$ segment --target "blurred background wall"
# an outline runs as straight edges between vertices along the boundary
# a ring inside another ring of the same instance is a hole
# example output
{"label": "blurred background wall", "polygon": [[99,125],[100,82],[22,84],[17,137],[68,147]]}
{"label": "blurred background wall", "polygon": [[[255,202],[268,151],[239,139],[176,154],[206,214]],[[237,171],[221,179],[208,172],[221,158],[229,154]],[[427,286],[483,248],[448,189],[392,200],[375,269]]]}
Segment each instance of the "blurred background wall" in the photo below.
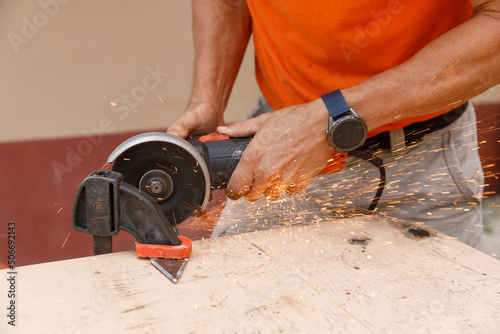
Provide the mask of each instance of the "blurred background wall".
{"label": "blurred background wall", "polygon": [[[18,265],[57,260],[91,254],[91,238],[71,230],[71,209],[74,195],[79,184],[91,171],[102,168],[110,152],[122,141],[134,134],[151,130],[164,131],[180,114],[186,105],[192,81],[193,46],[191,31],[191,2],[186,0],[107,1],[46,0],[34,1],[0,0],[0,262],[6,262],[7,251],[5,245],[8,222],[16,222]],[[250,45],[226,112],[226,122],[242,119],[254,105],[259,94],[254,78],[253,49]],[[486,150],[486,165],[497,165],[498,149],[498,108],[500,89],[485,93],[476,103],[485,106],[487,113],[482,124],[485,133],[494,134],[483,145],[494,144]],[[122,233],[115,243],[116,250],[133,248],[133,240]],[[493,171],[489,180],[498,179],[496,172],[489,167]]]}
{"label": "blurred background wall", "polygon": [[[190,0],[176,0],[121,1],[113,0],[101,1],[49,0],[31,1],[1,0],[0,5],[0,25],[1,29],[0,50],[0,141],[10,141],[81,136],[85,130],[96,129],[102,117],[112,120],[112,133],[148,129],[163,129],[175,119],[186,105],[192,80],[193,45],[191,31],[191,17]],[[252,50],[248,50],[250,55],[246,58],[227,110],[227,120],[236,120],[246,113],[254,104],[259,90],[254,81]],[[143,86],[143,79],[148,73],[147,68],[158,69],[163,73],[168,73],[155,89],[147,89],[145,98],[137,86]],[[114,112],[110,102],[126,104],[120,96],[133,94],[132,103],[138,105],[126,116],[121,112]]]}

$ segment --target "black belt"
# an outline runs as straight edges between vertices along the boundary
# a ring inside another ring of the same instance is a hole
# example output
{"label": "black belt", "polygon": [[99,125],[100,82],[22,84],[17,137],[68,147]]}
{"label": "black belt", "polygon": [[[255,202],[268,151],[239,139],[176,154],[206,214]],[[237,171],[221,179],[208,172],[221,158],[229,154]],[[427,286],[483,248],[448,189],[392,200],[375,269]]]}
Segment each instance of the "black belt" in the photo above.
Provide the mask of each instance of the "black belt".
{"label": "black belt", "polygon": [[[423,136],[445,127],[449,125],[459,118],[464,112],[468,106],[468,102],[439,116],[425,121],[413,123],[403,128],[405,137],[405,142],[406,146],[416,143],[422,140]],[[385,149],[391,149],[391,143],[389,132],[384,132],[375,136],[368,138],[363,146],[357,149],[362,150],[371,150],[380,148]]]}

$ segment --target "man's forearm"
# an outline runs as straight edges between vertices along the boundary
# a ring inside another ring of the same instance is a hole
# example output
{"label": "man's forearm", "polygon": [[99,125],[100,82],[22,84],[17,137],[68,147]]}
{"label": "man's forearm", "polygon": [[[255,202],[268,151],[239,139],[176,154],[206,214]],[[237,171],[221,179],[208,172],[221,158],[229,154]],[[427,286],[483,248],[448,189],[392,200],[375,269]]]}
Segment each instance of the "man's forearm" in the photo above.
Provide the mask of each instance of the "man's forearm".
{"label": "man's forearm", "polygon": [[245,52],[251,32],[251,21],[248,9],[244,0],[193,0],[193,30],[195,49],[194,79],[190,105],[202,103],[209,103],[216,110],[222,113],[225,108]]}
{"label": "man's forearm", "polygon": [[436,39],[403,64],[371,78],[354,87],[344,90],[343,93],[351,107],[360,113],[367,123],[369,130],[404,118],[428,114],[455,107],[484,91],[500,83],[500,8],[499,1],[492,1],[490,5],[482,7],[474,17]]}

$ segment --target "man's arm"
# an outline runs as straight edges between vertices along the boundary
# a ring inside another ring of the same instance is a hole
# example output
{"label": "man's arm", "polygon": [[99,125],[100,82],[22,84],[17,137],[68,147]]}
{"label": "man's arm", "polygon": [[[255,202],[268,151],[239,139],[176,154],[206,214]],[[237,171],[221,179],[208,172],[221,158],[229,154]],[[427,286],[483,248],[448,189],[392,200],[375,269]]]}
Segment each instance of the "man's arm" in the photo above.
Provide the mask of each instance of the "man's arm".
{"label": "man's arm", "polygon": [[[401,65],[373,77],[353,87],[342,91],[349,105],[359,113],[371,130],[399,119],[438,112],[459,105],[468,99],[500,83],[500,0],[473,0],[474,16],[466,22],[444,34],[425,47],[413,57]],[[238,122],[228,127],[218,127],[220,132],[233,136],[256,135],[247,148],[230,181],[226,190],[229,197],[236,199],[242,196],[251,201],[257,200],[263,193],[268,199],[276,199],[284,191],[295,193],[303,189],[324,167],[331,154],[325,131],[327,127],[329,114],[322,100],[318,99],[309,103],[286,108],[249,120]]]}
{"label": "man's arm", "polygon": [[243,58],[251,33],[251,18],[245,0],[192,0],[193,14],[193,34],[195,49],[194,72],[194,80],[190,100],[186,110],[177,121],[170,126],[167,131],[184,138],[190,134],[204,134],[215,131],[217,126],[224,124],[223,113]]}
{"label": "man's arm", "polygon": [[370,130],[403,118],[433,113],[458,106],[473,97],[500,83],[500,0],[471,0],[474,12],[472,18],[441,36],[429,44],[403,64],[371,78],[351,88],[342,91],[349,105],[361,115]]}

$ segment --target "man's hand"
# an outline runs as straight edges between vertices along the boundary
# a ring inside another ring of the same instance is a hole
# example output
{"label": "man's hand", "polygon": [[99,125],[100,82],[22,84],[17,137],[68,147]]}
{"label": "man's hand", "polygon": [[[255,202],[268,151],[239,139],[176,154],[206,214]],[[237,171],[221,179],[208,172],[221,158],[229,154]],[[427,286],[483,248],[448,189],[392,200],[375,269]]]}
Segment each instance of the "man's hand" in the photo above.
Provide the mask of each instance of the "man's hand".
{"label": "man's hand", "polygon": [[217,127],[218,132],[234,137],[254,136],[243,155],[229,182],[226,192],[227,196],[232,199],[238,199],[242,196],[249,201],[256,201],[263,193],[268,200],[276,200],[284,191],[293,195],[303,190],[325,166],[332,155],[325,131],[328,125],[328,112],[322,100],[319,99],[309,103],[289,107],[262,115],[255,118],[238,122],[228,126]]}
{"label": "man's hand", "polygon": [[204,102],[189,106],[184,112],[172,125],[168,127],[167,132],[178,136],[185,139],[188,135],[202,135],[214,132],[217,127],[225,124],[222,113],[217,110],[214,106],[209,103]]}
{"label": "man's hand", "polygon": [[193,35],[195,47],[194,74],[192,91],[186,111],[168,128],[167,132],[185,138],[189,135],[202,135],[214,132],[217,126],[224,125],[223,114],[246,49],[251,33],[251,20],[246,1],[242,0],[193,0]]}

